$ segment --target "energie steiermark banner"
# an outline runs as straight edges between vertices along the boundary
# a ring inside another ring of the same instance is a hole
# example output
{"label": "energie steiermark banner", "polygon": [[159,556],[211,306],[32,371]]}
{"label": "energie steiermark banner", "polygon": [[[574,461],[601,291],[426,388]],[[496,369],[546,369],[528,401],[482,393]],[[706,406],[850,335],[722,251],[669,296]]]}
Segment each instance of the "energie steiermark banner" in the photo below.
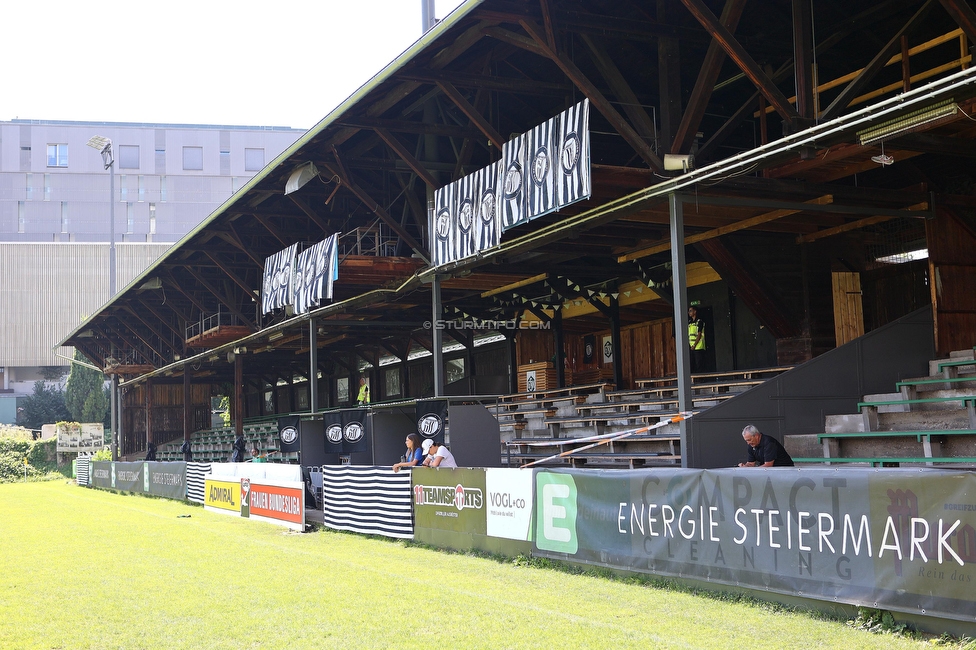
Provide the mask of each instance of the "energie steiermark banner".
{"label": "energie steiermark banner", "polygon": [[976,475],[968,472],[900,470],[877,472],[793,468],[780,470],[540,470],[535,473],[536,510],[533,528],[534,551],[541,555],[652,573],[693,578],[813,598],[972,621],[976,616],[971,602],[976,571]]}

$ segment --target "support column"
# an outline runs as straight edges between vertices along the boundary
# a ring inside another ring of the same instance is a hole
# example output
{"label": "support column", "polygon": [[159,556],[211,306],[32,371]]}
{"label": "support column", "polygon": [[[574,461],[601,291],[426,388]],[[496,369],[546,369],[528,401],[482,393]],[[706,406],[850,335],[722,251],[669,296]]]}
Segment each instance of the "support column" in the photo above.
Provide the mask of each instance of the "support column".
{"label": "support column", "polygon": [[119,402],[118,395],[119,391],[118,374],[113,374],[111,379],[110,398],[110,418],[111,440],[110,447],[113,462],[118,460],[120,439],[119,434],[119,428],[118,424],[121,418],[119,416]]}
{"label": "support column", "polygon": [[191,386],[191,372],[189,364],[184,365],[183,382],[183,437],[184,441],[189,441],[192,434],[192,409]]}
{"label": "support column", "polygon": [[244,406],[243,387],[243,355],[237,354],[234,360],[234,383],[233,408],[235,435],[243,435]]}
{"label": "support column", "polygon": [[[690,411],[692,406],[690,366],[690,343],[688,335],[687,318],[688,307],[683,218],[683,197],[673,193],[669,195],[672,270],[674,302],[674,324],[676,355],[678,395],[678,411]],[[685,421],[679,423],[682,467],[688,467],[687,425]]]}
{"label": "support column", "polygon": [[439,326],[442,319],[441,284],[441,276],[434,275],[431,286],[432,298],[432,311],[431,322],[434,388],[434,397],[444,396],[444,374],[442,345],[443,341],[443,333]]}
{"label": "support column", "polygon": [[[509,391],[513,394],[518,392],[518,367],[517,344],[517,329],[506,332],[506,336],[508,344],[509,358]],[[516,317],[516,324],[518,319]]]}
{"label": "support column", "polygon": [[309,321],[310,351],[309,400],[310,412],[314,414],[319,410],[318,380],[317,326],[316,320],[312,317]]}
{"label": "support column", "polygon": [[145,387],[146,394],[145,399],[145,418],[146,434],[147,450],[149,442],[154,442],[152,423],[153,396],[153,387],[151,379],[147,379]]}
{"label": "support column", "polygon": [[803,121],[802,127],[811,126],[814,118],[813,91],[813,45],[811,3],[807,0],[792,0],[794,55],[794,70],[796,86],[796,109]]}
{"label": "support column", "polygon": [[[660,146],[660,151],[670,151],[674,136],[679,126],[682,115],[680,74],[679,43],[678,39],[658,36],[658,64],[659,82],[661,139]],[[657,18],[659,23],[667,24],[667,15],[668,0],[657,0]]]}
{"label": "support column", "polygon": [[610,298],[610,319],[612,354],[613,355],[614,379],[615,389],[620,390],[623,388],[622,356],[621,343],[619,306],[619,299],[612,296]]}
{"label": "support column", "polygon": [[553,330],[555,354],[555,362],[557,381],[557,385],[560,389],[566,387],[565,368],[565,361],[564,334],[562,324],[561,309],[555,309],[551,323]]}

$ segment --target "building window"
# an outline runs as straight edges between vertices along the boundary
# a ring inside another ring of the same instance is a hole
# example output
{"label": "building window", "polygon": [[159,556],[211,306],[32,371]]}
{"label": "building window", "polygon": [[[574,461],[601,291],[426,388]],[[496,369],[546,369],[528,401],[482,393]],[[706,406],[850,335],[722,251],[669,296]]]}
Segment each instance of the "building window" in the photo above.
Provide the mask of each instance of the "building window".
{"label": "building window", "polygon": [[127,178],[125,174],[119,175],[120,189],[120,202],[126,202],[128,197],[128,190],[126,182]]}
{"label": "building window", "polygon": [[26,219],[25,215],[26,207],[24,201],[18,201],[18,233],[25,233],[25,229]]}
{"label": "building window", "polygon": [[139,145],[120,145],[118,153],[119,155],[119,167],[122,169],[139,169],[140,166]]}
{"label": "building window", "polygon": [[258,148],[245,148],[245,171],[250,171],[254,172],[262,170],[265,166],[264,157],[264,149]]}
{"label": "building window", "polygon": [[400,367],[394,367],[385,369],[385,390],[384,397],[388,397],[399,396],[401,392],[400,379]]}
{"label": "building window", "polygon": [[68,144],[48,144],[48,154],[47,167],[68,167]]}
{"label": "building window", "polygon": [[156,148],[155,151],[155,163],[156,173],[165,172],[165,149],[160,149]]}
{"label": "building window", "polygon": [[138,175],[138,202],[144,202],[145,198],[145,181],[143,175]]}
{"label": "building window", "polygon": [[150,213],[150,218],[149,227],[151,236],[156,234],[156,207],[155,203],[149,203]]}
{"label": "building window", "polygon": [[69,224],[68,219],[68,207],[67,202],[62,201],[60,205],[61,209],[61,233],[68,233],[68,228]]}
{"label": "building window", "polygon": [[231,159],[229,150],[220,150],[219,155],[220,175],[229,175],[231,171],[230,166]]}
{"label": "building window", "polygon": [[203,170],[203,147],[183,147],[183,170]]}
{"label": "building window", "polygon": [[337,379],[336,383],[337,403],[344,403],[349,401],[349,377],[342,377]]}

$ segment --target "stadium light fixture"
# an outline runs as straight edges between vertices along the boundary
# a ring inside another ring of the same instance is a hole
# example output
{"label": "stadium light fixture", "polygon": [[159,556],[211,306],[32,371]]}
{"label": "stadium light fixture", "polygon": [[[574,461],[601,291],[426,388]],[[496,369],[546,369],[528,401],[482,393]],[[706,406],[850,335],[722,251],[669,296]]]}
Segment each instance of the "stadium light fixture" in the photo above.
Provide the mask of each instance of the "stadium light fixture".
{"label": "stadium light fixture", "polygon": [[285,186],[284,194],[287,195],[296,191],[313,179],[318,176],[319,172],[312,162],[308,162],[295,169],[290,175]]}
{"label": "stadium light fixture", "polygon": [[111,139],[97,135],[89,139],[86,145],[99,151],[102,157],[105,169],[110,171],[110,231],[109,272],[110,296],[114,297],[116,293],[116,265],[114,191],[114,159]]}
{"label": "stadium light fixture", "polygon": [[931,126],[938,122],[945,121],[955,116],[958,112],[959,108],[952,98],[927,107],[910,112],[903,116],[882,122],[857,132],[858,141],[862,145],[868,145],[921,129],[926,126]]}

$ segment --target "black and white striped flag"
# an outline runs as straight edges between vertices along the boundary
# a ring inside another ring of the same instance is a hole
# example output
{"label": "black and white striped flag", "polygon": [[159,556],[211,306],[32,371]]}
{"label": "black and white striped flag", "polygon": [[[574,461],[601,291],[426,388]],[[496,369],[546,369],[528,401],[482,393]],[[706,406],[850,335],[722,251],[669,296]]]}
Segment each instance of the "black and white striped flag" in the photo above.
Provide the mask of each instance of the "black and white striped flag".
{"label": "black and white striped flag", "polygon": [[336,233],[299,254],[296,261],[295,284],[295,313],[306,313],[313,306],[319,306],[322,299],[331,300],[333,295],[333,283],[336,278],[338,261],[337,250],[337,244],[338,234]]}
{"label": "black and white striped flag", "polygon": [[456,211],[456,222],[455,261],[470,256],[476,252],[475,229],[474,221],[476,212],[475,204],[479,194],[477,187],[477,175],[473,173],[465,176],[454,183],[455,188]]}
{"label": "black and white striped flag", "polygon": [[558,148],[558,161],[556,165],[556,207],[559,208],[590,197],[592,189],[591,182],[589,115],[589,100],[587,99],[566,110],[558,116],[558,131],[556,135],[556,144]]}
{"label": "black and white striped flag", "polygon": [[548,213],[556,209],[555,185],[554,176],[555,157],[554,137],[560,121],[560,116],[556,116],[537,126],[527,133],[526,170],[526,219],[530,220]]}
{"label": "black and white striped flag", "polygon": [[522,134],[504,144],[502,148],[502,158],[503,168],[500,182],[498,203],[501,214],[501,222],[503,231],[521,225],[527,221],[525,196],[525,172],[527,141],[527,134]]}
{"label": "black and white striped flag", "polygon": [[456,184],[452,183],[435,191],[435,203],[430,230],[432,234],[432,265],[437,266],[453,261],[455,244],[456,226],[455,210],[456,206],[454,199]]}
{"label": "black and white striped flag", "polygon": [[293,302],[293,273],[297,249],[297,243],[267,258],[264,269],[262,299],[262,313],[266,314],[272,311],[283,307]]}
{"label": "black and white striped flag", "polygon": [[502,161],[497,161],[473,173],[477,178],[476,185],[479,194],[475,206],[475,244],[476,251],[481,252],[499,244],[501,227],[499,222],[498,199],[497,193],[502,165]]}

